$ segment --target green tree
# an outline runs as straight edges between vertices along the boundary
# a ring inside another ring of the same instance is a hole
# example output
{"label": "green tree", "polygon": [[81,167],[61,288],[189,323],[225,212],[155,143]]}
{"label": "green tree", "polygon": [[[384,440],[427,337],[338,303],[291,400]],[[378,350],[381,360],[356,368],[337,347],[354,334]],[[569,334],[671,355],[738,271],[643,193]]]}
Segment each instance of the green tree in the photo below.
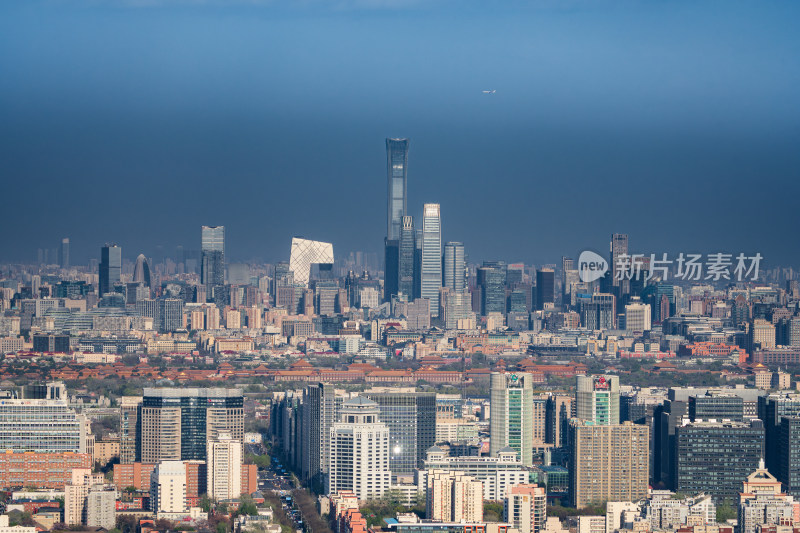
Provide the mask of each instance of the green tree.
{"label": "green tree", "polygon": [[723,503],[717,506],[716,515],[716,519],[718,523],[723,523],[731,519],[735,519],[737,516],[737,512],[732,506],[727,503]]}

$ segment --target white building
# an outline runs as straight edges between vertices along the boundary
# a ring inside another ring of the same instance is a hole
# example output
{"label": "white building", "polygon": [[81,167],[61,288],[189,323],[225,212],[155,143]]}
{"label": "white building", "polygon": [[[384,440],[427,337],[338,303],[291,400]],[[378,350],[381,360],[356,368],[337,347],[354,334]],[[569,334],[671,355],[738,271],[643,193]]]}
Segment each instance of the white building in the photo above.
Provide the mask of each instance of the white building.
{"label": "white building", "polygon": [[425,487],[427,472],[433,470],[446,470],[462,472],[466,475],[471,476],[483,483],[484,499],[495,501],[503,500],[506,496],[508,488],[514,485],[529,482],[529,472],[524,469],[515,451],[509,448],[501,449],[495,457],[475,456],[448,457],[440,447],[434,446],[427,451],[426,461],[424,463],[425,469],[416,471],[417,478],[415,483],[420,487]]}
{"label": "white building", "polygon": [[706,523],[713,523],[716,519],[716,507],[710,495],[702,494],[682,499],[674,499],[674,493],[664,490],[653,490],[644,507],[644,514],[650,525],[651,530],[665,530],[676,529],[686,524],[689,516],[699,516]]}
{"label": "white building", "polygon": [[72,470],[70,483],[65,485],[64,494],[64,523],[68,525],[79,525],[86,524],[87,504],[87,499],[92,486],[103,483],[104,479],[102,474],[92,474],[91,469],[87,468],[77,468]]}
{"label": "white building", "polygon": [[101,527],[110,530],[116,527],[116,507],[117,491],[113,486],[101,485],[95,485],[90,488],[87,499],[87,513],[86,525],[93,527]]}
{"label": "white building", "polygon": [[228,433],[221,433],[216,440],[209,440],[207,444],[207,495],[219,501],[229,499],[238,498],[241,494],[242,445],[240,441],[234,438]]}
{"label": "white building", "polygon": [[293,238],[291,244],[290,263],[289,267],[293,273],[295,282],[307,286],[310,276],[312,264],[334,264],[333,244],[299,238]]}
{"label": "white building", "polygon": [[539,533],[544,527],[546,518],[547,496],[545,488],[534,484],[522,484],[511,487],[508,491],[504,503],[504,521],[511,524],[522,533]]}
{"label": "white building", "polygon": [[629,305],[625,305],[625,327],[627,331],[638,331],[640,332],[651,330],[651,305],[642,303],[638,298],[634,297]]}
{"label": "white building", "polygon": [[183,513],[187,511],[186,502],[186,492],[187,484],[185,463],[181,461],[162,461],[153,471],[151,475],[150,498],[151,511],[155,513]]}
{"label": "white building", "polygon": [[389,453],[390,433],[388,427],[379,421],[379,409],[377,403],[361,395],[344,402],[339,412],[341,420],[333,424],[330,431],[330,449],[326,492],[330,494],[342,491],[351,491],[360,500],[371,500],[379,498],[390,489],[391,473],[389,466]]}

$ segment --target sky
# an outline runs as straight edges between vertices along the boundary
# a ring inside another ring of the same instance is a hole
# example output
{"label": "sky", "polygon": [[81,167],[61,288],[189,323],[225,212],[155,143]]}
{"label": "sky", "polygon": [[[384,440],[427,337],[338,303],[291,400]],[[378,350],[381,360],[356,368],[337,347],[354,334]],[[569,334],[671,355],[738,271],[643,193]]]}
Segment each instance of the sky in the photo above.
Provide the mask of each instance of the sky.
{"label": "sky", "polygon": [[588,248],[606,252],[611,232],[629,233],[632,252],[760,252],[767,263],[800,266],[797,232],[800,225],[800,1],[681,1],[271,0],[5,0],[0,3],[0,261],[32,261],[38,248],[55,248],[62,237],[71,238],[73,263],[89,261],[106,241],[121,244],[126,258],[199,247],[201,225],[226,225],[228,261],[288,259],[292,235],[332,242],[335,252],[381,251],[386,229],[386,137],[409,137],[408,214],[419,215],[425,202],[441,203],[443,239],[463,241],[470,259],[550,264]]}

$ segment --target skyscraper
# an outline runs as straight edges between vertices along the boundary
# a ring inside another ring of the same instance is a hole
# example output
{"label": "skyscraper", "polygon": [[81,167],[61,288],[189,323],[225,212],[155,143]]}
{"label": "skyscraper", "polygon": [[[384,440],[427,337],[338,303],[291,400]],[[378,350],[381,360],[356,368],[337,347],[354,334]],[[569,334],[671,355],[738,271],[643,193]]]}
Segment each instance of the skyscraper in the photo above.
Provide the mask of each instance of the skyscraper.
{"label": "skyscraper", "polygon": [[618,257],[628,255],[628,234],[612,234],[610,249],[611,253],[611,263],[610,268],[613,286],[617,287],[621,285],[621,275],[618,268]]}
{"label": "skyscraper", "polygon": [[242,481],[241,477],[242,465],[242,440],[234,439],[229,433],[220,433],[217,438],[208,442],[207,457],[207,496],[221,501],[239,497],[242,493]]}
{"label": "skyscraper", "polygon": [[307,286],[311,276],[312,265],[324,266],[326,270],[332,267],[334,261],[333,248],[332,244],[323,242],[310,240],[297,237],[293,237],[291,245],[290,259],[289,266],[295,282]]}
{"label": "skyscraper", "polygon": [[439,309],[439,290],[442,285],[442,260],[440,204],[424,204],[423,213],[421,272],[421,297],[430,300],[431,317],[438,317]]}
{"label": "skyscraper", "polygon": [[213,287],[223,286],[225,282],[225,230],[224,226],[202,226],[201,235],[201,283],[207,287],[207,294],[212,295],[213,291]]}
{"label": "skyscraper", "polygon": [[576,402],[576,415],[579,419],[589,421],[597,425],[605,425],[618,424],[620,420],[619,413],[620,398],[619,389],[619,377],[610,375],[582,376],[578,375],[577,379]]}
{"label": "skyscraper", "polygon": [[384,281],[384,302],[390,302],[393,296],[397,296],[399,289],[399,240],[391,240],[387,238],[385,242]]}
{"label": "skyscraper", "polygon": [[361,395],[342,403],[339,421],[333,424],[330,431],[330,441],[329,472],[326,489],[327,494],[344,491],[352,491],[359,500],[375,500],[380,498],[389,490],[391,479],[391,472],[389,468],[389,447],[390,431],[386,424],[379,421],[379,409],[376,403]]}
{"label": "skyscraper", "polygon": [[303,422],[301,472],[303,479],[323,487],[328,468],[330,448],[330,429],[337,419],[337,414],[341,406],[343,396],[337,396],[333,385],[328,383],[319,383],[305,387],[303,392],[302,409],[302,418]]}
{"label": "skyscraper", "polygon": [[516,451],[524,467],[533,465],[533,400],[532,375],[524,373],[492,373],[490,384],[491,415],[490,422],[490,455],[495,456],[504,448],[508,447]]}
{"label": "skyscraper", "polygon": [[149,288],[151,287],[151,278],[149,264],[144,254],[139,254],[135,263],[132,283],[142,283]]}
{"label": "skyscraper", "polygon": [[69,238],[62,238],[59,254],[59,261],[61,268],[68,268],[70,265],[70,258],[69,254],[70,250],[70,242]]}
{"label": "skyscraper", "polygon": [[398,265],[398,292],[408,297],[409,302],[414,299],[414,278],[416,239],[416,235],[412,216],[404,216],[400,235]]}
{"label": "skyscraper", "polygon": [[407,211],[407,168],[409,143],[408,139],[392,138],[386,138],[387,156],[387,197],[388,201],[387,208],[387,227],[386,240],[398,241],[400,237],[403,217]]}
{"label": "skyscraper", "polygon": [[414,469],[422,467],[428,449],[436,443],[436,402],[435,393],[411,392],[367,392],[362,395],[377,403],[380,412],[378,418],[390,428],[389,465],[394,474],[405,473],[412,473]]}
{"label": "skyscraper", "polygon": [[445,244],[444,255],[444,286],[449,288],[453,291],[462,291],[466,288],[465,265],[465,255],[463,242],[449,242]]}
{"label": "skyscraper", "polygon": [[536,271],[536,294],[537,298],[536,305],[536,310],[542,310],[554,303],[554,271],[549,268],[543,268]]}
{"label": "skyscraper", "polygon": [[481,314],[486,316],[490,313],[505,313],[506,309],[506,296],[505,292],[506,270],[506,265],[502,262],[484,262],[483,266],[477,268],[477,282],[481,289]]}
{"label": "skyscraper", "polygon": [[121,254],[121,247],[114,244],[108,244],[101,248],[101,261],[99,267],[99,279],[98,296],[101,297],[107,293],[114,292],[114,285],[120,282],[122,261]]}

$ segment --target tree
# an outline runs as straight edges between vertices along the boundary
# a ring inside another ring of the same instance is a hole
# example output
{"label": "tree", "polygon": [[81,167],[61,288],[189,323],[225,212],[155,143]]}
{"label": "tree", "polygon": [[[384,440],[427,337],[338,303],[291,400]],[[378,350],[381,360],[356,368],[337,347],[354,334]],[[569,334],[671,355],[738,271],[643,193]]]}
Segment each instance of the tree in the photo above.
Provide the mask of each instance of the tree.
{"label": "tree", "polygon": [[199,504],[200,508],[205,512],[207,513],[211,510],[213,502],[212,501],[207,494],[202,494]]}
{"label": "tree", "polygon": [[716,519],[718,523],[724,523],[728,520],[737,518],[737,513],[735,509],[725,502],[717,506],[716,515]]}
{"label": "tree", "polygon": [[224,522],[219,522],[216,526],[216,533],[227,533],[227,524]]}
{"label": "tree", "polygon": [[240,497],[240,504],[237,511],[237,515],[255,516],[258,514],[258,510],[252,497],[248,494],[242,494]]}

